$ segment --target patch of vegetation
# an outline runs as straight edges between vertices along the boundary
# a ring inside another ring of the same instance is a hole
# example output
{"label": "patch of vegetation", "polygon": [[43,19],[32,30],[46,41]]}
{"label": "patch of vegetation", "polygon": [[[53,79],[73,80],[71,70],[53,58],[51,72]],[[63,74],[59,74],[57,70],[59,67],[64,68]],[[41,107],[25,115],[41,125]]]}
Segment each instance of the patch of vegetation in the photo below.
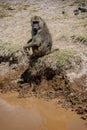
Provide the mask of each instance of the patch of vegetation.
{"label": "patch of vegetation", "polygon": [[74,5],[77,4],[75,5],[82,6],[86,6],[86,0],[75,0]]}
{"label": "patch of vegetation", "polygon": [[16,45],[11,43],[4,42],[6,43],[3,42],[0,42],[0,50],[5,50],[11,52],[15,52],[22,49],[22,45],[20,44]]}
{"label": "patch of vegetation", "polygon": [[54,57],[55,55],[58,59],[58,66],[64,66],[72,64],[71,63],[70,58],[71,60],[72,56],[73,58],[76,53],[75,51],[70,51],[62,50],[60,51],[55,51],[54,53]]}
{"label": "patch of vegetation", "polygon": [[11,5],[9,3],[3,2],[5,3],[0,3],[0,10],[2,9],[6,9]]}
{"label": "patch of vegetation", "polygon": [[58,66],[63,67],[65,67],[72,64],[71,61],[72,57],[73,59],[76,53],[76,51],[72,51],[68,50],[70,51],[62,50],[61,51],[57,49],[52,52],[51,53],[51,54],[46,56],[41,59],[43,63],[48,57],[48,61],[49,59],[49,55],[51,58],[53,63],[54,62],[57,60],[57,62]]}
{"label": "patch of vegetation", "polygon": [[11,6],[10,5],[9,3],[1,3],[0,6],[0,18],[2,18],[10,16],[8,12],[7,13],[7,9]]}
{"label": "patch of vegetation", "polygon": [[70,37],[76,41],[76,42],[80,42],[86,44],[87,46],[87,34],[83,34],[85,35],[74,35]]}
{"label": "patch of vegetation", "polygon": [[2,18],[7,17],[12,15],[7,14],[9,13],[3,12],[1,10],[0,14],[0,18]]}

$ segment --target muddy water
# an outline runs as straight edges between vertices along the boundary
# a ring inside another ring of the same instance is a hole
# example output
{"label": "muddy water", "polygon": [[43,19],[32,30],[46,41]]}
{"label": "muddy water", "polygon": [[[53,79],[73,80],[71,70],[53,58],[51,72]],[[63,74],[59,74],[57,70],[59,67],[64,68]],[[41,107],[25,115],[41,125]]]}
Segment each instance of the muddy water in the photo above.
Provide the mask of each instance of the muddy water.
{"label": "muddy water", "polygon": [[34,108],[27,110],[29,109],[24,109],[20,107],[18,107],[12,106],[7,103],[3,100],[0,100],[0,130],[26,130],[24,129],[29,130],[38,130],[41,124],[41,118],[39,113]]}
{"label": "muddy water", "polygon": [[78,116],[74,113],[68,110],[68,111],[62,108],[60,107],[62,106],[56,105],[56,104],[54,100],[52,101],[47,101],[40,99],[36,99],[35,97],[23,99],[19,99],[16,94],[12,94],[8,93],[10,94],[0,94],[0,130],[87,130],[87,123],[84,121],[80,120]]}

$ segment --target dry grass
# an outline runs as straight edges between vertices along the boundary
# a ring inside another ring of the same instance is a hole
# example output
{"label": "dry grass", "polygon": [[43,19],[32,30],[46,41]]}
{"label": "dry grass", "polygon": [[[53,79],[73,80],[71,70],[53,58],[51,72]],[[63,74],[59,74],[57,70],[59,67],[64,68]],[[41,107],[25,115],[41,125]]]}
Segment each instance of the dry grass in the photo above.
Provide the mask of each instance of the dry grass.
{"label": "dry grass", "polygon": [[73,41],[80,42],[86,44],[87,44],[87,34],[83,34],[85,35],[74,35],[70,37],[73,39],[75,40]]}
{"label": "dry grass", "polygon": [[0,18],[2,18],[10,16],[6,10],[9,8],[10,4],[8,3],[1,3],[0,6]]}
{"label": "dry grass", "polygon": [[48,55],[41,58],[42,64],[45,60],[49,59],[50,56],[53,62],[54,60],[55,62],[55,58],[58,62],[58,66],[63,67],[67,66],[68,64],[68,66],[72,64],[71,62],[71,58],[74,58],[75,54],[77,54],[77,52],[72,50],[71,51],[69,50],[70,51],[64,50],[59,50],[57,49],[55,50]]}
{"label": "dry grass", "polygon": [[16,46],[15,44],[9,43],[0,42],[0,50],[6,50],[13,53],[14,52],[18,51],[22,49],[22,45],[20,44],[19,44]]}

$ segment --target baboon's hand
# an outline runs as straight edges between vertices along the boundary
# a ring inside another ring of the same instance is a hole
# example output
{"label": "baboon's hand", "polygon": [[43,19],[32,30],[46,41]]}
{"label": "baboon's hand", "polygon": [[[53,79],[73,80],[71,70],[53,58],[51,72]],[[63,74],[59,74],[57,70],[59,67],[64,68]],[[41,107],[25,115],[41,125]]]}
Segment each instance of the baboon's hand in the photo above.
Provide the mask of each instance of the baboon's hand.
{"label": "baboon's hand", "polygon": [[27,47],[27,51],[30,51],[30,47]]}
{"label": "baboon's hand", "polygon": [[25,53],[26,53],[27,56],[30,56],[29,50],[30,52],[30,47],[28,47],[24,46],[23,48]]}
{"label": "baboon's hand", "polygon": [[27,55],[28,57],[30,54],[29,55],[30,47],[27,47],[25,46],[23,47],[24,51]]}

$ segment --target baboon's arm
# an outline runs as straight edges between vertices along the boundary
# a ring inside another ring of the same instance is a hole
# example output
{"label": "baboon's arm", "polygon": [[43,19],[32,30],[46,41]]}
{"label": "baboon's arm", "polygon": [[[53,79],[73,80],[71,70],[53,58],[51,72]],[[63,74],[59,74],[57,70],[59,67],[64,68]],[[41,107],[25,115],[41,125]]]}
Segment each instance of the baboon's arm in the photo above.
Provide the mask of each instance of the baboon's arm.
{"label": "baboon's arm", "polygon": [[41,37],[37,35],[37,36],[34,37],[32,41],[32,42],[29,43],[29,47],[39,46],[38,47],[40,46],[42,42],[42,38]]}
{"label": "baboon's arm", "polygon": [[28,45],[31,41],[32,43],[32,38],[27,42]]}
{"label": "baboon's arm", "polygon": [[28,48],[29,50],[30,46],[30,45],[32,41],[32,39],[31,39],[24,45],[23,49],[24,47],[24,50]]}

